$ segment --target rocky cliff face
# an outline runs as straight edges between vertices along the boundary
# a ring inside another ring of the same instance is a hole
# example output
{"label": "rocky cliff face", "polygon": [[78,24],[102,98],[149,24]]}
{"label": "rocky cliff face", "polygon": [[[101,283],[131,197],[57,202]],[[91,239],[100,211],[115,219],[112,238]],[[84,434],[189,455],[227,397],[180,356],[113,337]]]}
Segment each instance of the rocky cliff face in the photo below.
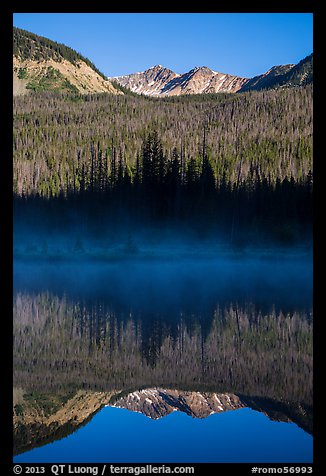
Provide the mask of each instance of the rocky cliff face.
{"label": "rocky cliff face", "polygon": [[244,78],[216,72],[206,67],[197,67],[186,73],[182,74],[178,74],[160,65],[157,65],[143,72],[112,78],[122,86],[127,88],[134,92],[150,96],[175,96],[183,94],[195,94],[225,92],[237,92],[248,80]]}

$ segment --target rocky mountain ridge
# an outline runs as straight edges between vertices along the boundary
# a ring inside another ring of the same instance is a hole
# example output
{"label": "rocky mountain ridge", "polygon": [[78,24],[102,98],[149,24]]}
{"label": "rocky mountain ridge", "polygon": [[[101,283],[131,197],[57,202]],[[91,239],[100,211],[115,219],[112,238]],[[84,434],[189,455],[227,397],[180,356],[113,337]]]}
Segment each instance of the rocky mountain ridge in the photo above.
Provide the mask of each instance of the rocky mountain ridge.
{"label": "rocky mountain ridge", "polygon": [[174,96],[184,94],[202,94],[222,92],[237,92],[249,80],[244,78],[227,74],[223,74],[212,70],[206,66],[200,67],[196,67],[183,74],[178,74],[167,68],[160,65],[156,65],[143,72],[118,77],[110,78],[122,86],[136,93],[151,96]]}
{"label": "rocky mountain ridge", "polygon": [[297,64],[292,64],[272,67],[270,70],[263,74],[255,77],[251,79],[242,87],[241,92],[252,90],[270,89],[275,88],[304,86],[313,83],[313,53],[302,60]]}
{"label": "rocky mountain ridge", "polygon": [[313,53],[302,60],[297,64],[291,64],[274,66],[265,73],[252,78],[245,78],[215,71],[205,66],[200,67],[196,67],[185,73],[179,74],[161,65],[154,66],[142,72],[112,78],[108,78],[135,93],[151,96],[165,97],[166,96],[177,96],[185,94],[232,93],[275,88],[301,86],[312,83],[313,79]]}
{"label": "rocky mountain ridge", "polygon": [[265,73],[254,77],[248,80],[242,87],[242,91],[257,90],[267,88],[271,82],[275,82],[280,77],[285,74],[292,69],[296,65],[292,64],[287,64],[289,65],[274,66]]}

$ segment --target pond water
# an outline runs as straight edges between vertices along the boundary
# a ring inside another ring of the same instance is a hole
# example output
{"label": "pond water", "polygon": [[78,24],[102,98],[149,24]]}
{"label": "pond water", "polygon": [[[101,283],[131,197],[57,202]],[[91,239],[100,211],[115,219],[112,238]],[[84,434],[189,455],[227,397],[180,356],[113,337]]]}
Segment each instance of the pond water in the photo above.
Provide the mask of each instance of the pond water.
{"label": "pond water", "polygon": [[89,262],[14,263],[14,462],[260,462],[312,462],[312,393],[312,267],[310,258],[277,254],[258,258],[223,258],[195,260],[155,260],[144,263],[136,260],[102,264]]}
{"label": "pond water", "polygon": [[185,414],[174,413],[166,418],[157,421],[149,419],[140,414],[121,409],[111,408],[104,408],[85,426],[64,439],[30,451],[16,457],[15,462],[89,462],[153,462],[227,462],[312,462],[312,437],[292,423],[273,422],[261,413],[248,408],[212,415],[203,420],[191,418]]}

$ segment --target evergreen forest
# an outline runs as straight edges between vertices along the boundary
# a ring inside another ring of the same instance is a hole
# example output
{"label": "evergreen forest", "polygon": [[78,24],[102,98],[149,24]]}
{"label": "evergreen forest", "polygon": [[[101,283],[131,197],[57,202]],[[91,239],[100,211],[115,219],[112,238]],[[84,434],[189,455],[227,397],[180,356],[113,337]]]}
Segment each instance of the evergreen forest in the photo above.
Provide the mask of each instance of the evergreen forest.
{"label": "evergreen forest", "polygon": [[254,245],[275,243],[282,246],[310,243],[312,230],[312,192],[313,184],[312,161],[312,85],[307,87],[229,94],[214,94],[172,97],[160,99],[130,94],[121,95],[99,94],[90,95],[41,93],[14,98],[14,206],[17,234],[23,234],[26,226],[39,233],[51,230],[59,233],[75,231],[84,237],[103,238],[114,231],[130,238],[136,235],[136,229],[170,229],[198,239],[219,239],[232,245]]}

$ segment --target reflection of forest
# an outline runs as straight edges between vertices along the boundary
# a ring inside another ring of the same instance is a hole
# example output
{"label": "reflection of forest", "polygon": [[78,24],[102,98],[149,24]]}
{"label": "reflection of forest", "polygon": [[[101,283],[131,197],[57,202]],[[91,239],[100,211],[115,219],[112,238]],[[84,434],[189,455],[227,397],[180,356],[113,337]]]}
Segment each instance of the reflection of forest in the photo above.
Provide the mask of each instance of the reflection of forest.
{"label": "reflection of forest", "polygon": [[201,313],[182,313],[166,319],[157,312],[154,316],[142,315],[139,311],[121,312],[102,302],[83,303],[43,292],[39,294],[16,293],[14,300],[14,385],[32,392],[66,392],[80,389],[104,392],[119,389],[127,391],[142,387],[158,386],[188,390],[228,392],[307,404],[312,404],[312,326],[311,315],[304,312],[261,311],[251,303],[241,304],[232,303]]}

